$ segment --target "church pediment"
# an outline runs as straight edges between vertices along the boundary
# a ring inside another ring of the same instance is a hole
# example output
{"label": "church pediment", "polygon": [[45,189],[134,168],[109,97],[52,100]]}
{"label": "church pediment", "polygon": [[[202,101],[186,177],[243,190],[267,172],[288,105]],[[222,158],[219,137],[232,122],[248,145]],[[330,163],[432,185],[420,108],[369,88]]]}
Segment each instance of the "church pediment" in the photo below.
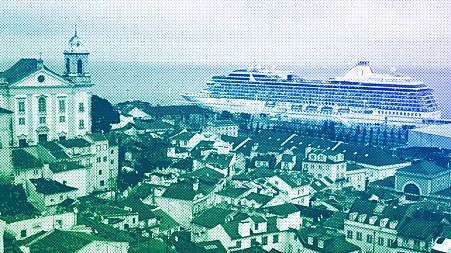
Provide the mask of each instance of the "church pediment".
{"label": "church pediment", "polygon": [[71,82],[52,72],[44,68],[42,68],[32,73],[20,80],[10,85],[11,89],[13,87],[68,87],[73,86]]}

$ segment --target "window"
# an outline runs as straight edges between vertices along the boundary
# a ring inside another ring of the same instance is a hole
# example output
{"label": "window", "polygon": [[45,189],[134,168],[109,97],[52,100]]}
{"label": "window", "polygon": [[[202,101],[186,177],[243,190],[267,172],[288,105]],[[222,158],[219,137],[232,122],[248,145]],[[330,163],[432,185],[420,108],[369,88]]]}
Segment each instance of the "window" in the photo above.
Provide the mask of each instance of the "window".
{"label": "window", "polygon": [[38,112],[46,112],[46,98],[44,97],[39,97],[38,102]]}
{"label": "window", "polygon": [[66,72],[67,74],[70,73],[70,61],[68,57],[66,60]]}
{"label": "window", "polygon": [[100,180],[100,186],[104,186],[105,184],[104,180]]}
{"label": "window", "polygon": [[45,124],[46,122],[46,117],[44,116],[40,116],[39,119],[39,124]]}
{"label": "window", "polygon": [[132,222],[133,224],[136,223],[136,218],[132,218]]}
{"label": "window", "polygon": [[257,239],[256,238],[252,238],[251,241],[251,246],[253,246],[257,245]]}
{"label": "window", "polygon": [[65,113],[66,111],[66,104],[64,99],[60,99],[59,102],[59,112],[61,113]]}
{"label": "window", "polygon": [[392,239],[387,239],[387,246],[389,247],[393,247],[394,246],[394,242],[396,242]]}
{"label": "window", "polygon": [[353,239],[353,231],[349,230],[347,232],[347,238],[349,239]]}
{"label": "window", "polygon": [[25,118],[24,117],[20,117],[18,120],[18,124],[21,125],[25,125]]}
{"label": "window", "polygon": [[262,239],[262,245],[267,245],[268,243],[268,237],[267,236],[263,236]]}
{"label": "window", "polygon": [[113,166],[114,163],[114,160],[113,158],[110,162]]}
{"label": "window", "polygon": [[60,200],[62,201],[64,197],[63,195],[60,195]]}
{"label": "window", "polygon": [[23,238],[27,236],[27,231],[25,230],[21,230],[20,234],[21,236],[21,238]]}
{"label": "window", "polygon": [[102,170],[99,170],[98,173],[100,175],[102,175],[103,171],[102,173]]}
{"label": "window", "polygon": [[114,149],[112,149],[111,152],[111,154],[114,154]]}
{"label": "window", "polygon": [[362,241],[362,232],[356,232],[356,239],[360,241]]}
{"label": "window", "polygon": [[25,101],[18,101],[18,112],[25,112]]}
{"label": "window", "polygon": [[85,128],[84,121],[85,120],[81,119],[79,121],[79,129],[81,130]]}
{"label": "window", "polygon": [[78,74],[82,74],[83,73],[82,60],[78,60],[77,63],[77,72]]}
{"label": "window", "polygon": [[97,163],[100,163],[101,161],[101,157],[97,157],[96,160]]}
{"label": "window", "polygon": [[254,225],[254,230],[258,230],[259,229],[259,225],[260,224],[256,223]]}
{"label": "window", "polygon": [[273,236],[273,243],[278,243],[279,241],[279,236],[280,235],[276,234],[274,235]]}
{"label": "window", "polygon": [[104,156],[103,158],[103,162],[107,162],[107,156]]}
{"label": "window", "polygon": [[384,244],[384,238],[382,237],[378,237],[378,245],[383,246]]}
{"label": "window", "polygon": [[367,235],[367,243],[372,243],[373,241],[373,236],[371,235]]}
{"label": "window", "polygon": [[239,241],[236,241],[236,248],[241,248],[242,244],[241,240],[237,240]]}
{"label": "window", "polygon": [[61,123],[65,123],[66,119],[64,115],[60,116],[59,117],[59,122]]}
{"label": "window", "polygon": [[67,181],[64,180],[63,183],[63,185],[67,185]]}
{"label": "window", "polygon": [[84,112],[85,111],[84,104],[85,103],[79,103],[79,107],[78,108],[80,113]]}

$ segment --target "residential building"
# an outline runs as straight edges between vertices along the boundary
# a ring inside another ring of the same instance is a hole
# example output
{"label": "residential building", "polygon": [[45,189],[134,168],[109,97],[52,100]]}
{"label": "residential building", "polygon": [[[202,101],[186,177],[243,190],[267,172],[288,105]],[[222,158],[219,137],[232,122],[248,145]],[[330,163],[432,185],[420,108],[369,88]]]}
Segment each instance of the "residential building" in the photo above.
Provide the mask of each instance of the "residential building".
{"label": "residential building", "polygon": [[346,174],[346,163],[343,154],[337,151],[333,150],[328,150],[309,147],[305,149],[305,158],[302,164],[302,169],[316,178],[328,177],[334,182],[344,181]]}
{"label": "residential building", "polygon": [[230,120],[215,120],[217,121],[209,122],[203,131],[206,132],[213,134],[220,135],[224,135],[233,137],[237,137],[238,135],[239,125]]}
{"label": "residential building", "polygon": [[71,187],[55,181],[42,178],[38,178],[36,179],[29,179],[26,186],[29,201],[33,203],[39,210],[46,210],[47,208],[55,206],[69,199],[75,200],[78,196],[77,195],[77,188]]}

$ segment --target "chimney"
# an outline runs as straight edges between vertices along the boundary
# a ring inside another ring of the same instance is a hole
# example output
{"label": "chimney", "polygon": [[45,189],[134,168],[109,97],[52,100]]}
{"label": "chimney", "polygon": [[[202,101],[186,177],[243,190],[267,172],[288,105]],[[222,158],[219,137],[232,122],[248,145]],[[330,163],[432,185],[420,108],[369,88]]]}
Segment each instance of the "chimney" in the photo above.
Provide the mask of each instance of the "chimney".
{"label": "chimney", "polygon": [[193,183],[193,189],[196,193],[199,189],[199,180],[196,178]]}
{"label": "chimney", "polygon": [[243,237],[250,236],[251,225],[249,221],[243,220],[238,224],[238,232],[242,238]]}

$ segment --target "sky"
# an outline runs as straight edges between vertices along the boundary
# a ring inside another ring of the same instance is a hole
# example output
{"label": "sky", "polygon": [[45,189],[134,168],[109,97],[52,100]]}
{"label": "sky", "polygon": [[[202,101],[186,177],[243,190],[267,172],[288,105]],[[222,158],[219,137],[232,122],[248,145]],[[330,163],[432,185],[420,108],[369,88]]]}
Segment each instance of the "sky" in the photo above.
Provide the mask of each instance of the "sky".
{"label": "sky", "polygon": [[78,28],[78,35],[91,53],[91,60],[181,63],[219,63],[246,64],[251,63],[324,66],[355,63],[359,60],[368,60],[377,65],[451,66],[451,0],[445,0],[235,0],[154,0],[150,1],[126,0],[2,0],[0,6],[0,59],[16,59],[24,57],[38,57],[41,51],[43,59],[60,59],[69,39],[73,35],[75,24]]}

